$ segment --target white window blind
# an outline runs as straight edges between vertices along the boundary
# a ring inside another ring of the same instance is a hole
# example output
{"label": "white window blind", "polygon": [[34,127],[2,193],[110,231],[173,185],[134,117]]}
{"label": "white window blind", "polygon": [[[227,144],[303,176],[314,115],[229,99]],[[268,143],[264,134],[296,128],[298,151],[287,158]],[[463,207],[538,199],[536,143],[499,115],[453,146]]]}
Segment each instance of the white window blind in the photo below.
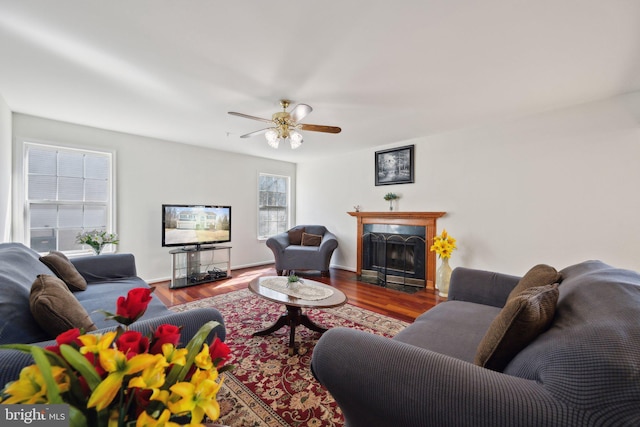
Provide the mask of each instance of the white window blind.
{"label": "white window blind", "polygon": [[26,211],[25,234],[31,247],[40,253],[55,250],[66,252],[89,250],[88,247],[76,243],[76,237],[81,231],[102,230],[113,232],[112,206],[113,202],[112,185],[113,176],[112,153],[69,148],[26,142],[25,147],[25,163],[26,169],[25,192]]}
{"label": "white window blind", "polygon": [[285,231],[289,230],[289,216],[290,194],[289,188],[290,178],[287,176],[283,176],[260,173],[258,185],[258,239],[264,239]]}

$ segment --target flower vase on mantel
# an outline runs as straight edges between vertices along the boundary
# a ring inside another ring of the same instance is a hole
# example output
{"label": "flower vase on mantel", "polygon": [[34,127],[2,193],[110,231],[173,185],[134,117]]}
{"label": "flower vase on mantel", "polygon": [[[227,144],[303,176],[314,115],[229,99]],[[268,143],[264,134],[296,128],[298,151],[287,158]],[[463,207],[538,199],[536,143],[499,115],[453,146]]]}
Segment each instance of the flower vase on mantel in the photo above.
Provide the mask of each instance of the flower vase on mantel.
{"label": "flower vase on mantel", "polygon": [[391,193],[391,192],[384,195],[384,200],[389,202],[389,211],[393,211],[393,201],[399,199],[399,196],[394,193]]}
{"label": "flower vase on mantel", "polygon": [[448,293],[449,285],[452,272],[452,268],[450,267],[448,258],[442,258],[442,261],[436,272],[436,288],[438,291],[438,295],[442,297],[447,297]]}

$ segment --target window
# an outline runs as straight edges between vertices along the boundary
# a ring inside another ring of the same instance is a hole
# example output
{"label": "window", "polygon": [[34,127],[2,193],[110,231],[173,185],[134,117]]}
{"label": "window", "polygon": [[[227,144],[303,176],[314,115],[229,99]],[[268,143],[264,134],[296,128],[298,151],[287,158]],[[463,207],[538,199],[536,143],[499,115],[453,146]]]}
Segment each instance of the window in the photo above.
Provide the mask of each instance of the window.
{"label": "window", "polygon": [[76,149],[25,142],[24,158],[25,178],[24,194],[25,206],[25,240],[31,248],[39,252],[47,252],[53,250],[68,252],[88,250],[90,248],[76,243],[78,233],[94,230],[104,230],[113,233],[112,153]]}
{"label": "window", "polygon": [[287,176],[282,176],[260,173],[258,185],[258,239],[265,239],[289,229],[289,186],[290,178]]}

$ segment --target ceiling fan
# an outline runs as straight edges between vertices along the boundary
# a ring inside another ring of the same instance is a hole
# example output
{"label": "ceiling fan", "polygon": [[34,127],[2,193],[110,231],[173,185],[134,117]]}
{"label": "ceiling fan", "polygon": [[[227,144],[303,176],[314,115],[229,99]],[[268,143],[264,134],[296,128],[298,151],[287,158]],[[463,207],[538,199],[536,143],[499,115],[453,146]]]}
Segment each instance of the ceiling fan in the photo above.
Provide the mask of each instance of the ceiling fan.
{"label": "ceiling fan", "polygon": [[342,128],[331,126],[298,123],[312,111],[311,106],[304,104],[298,104],[289,112],[286,111],[289,106],[291,101],[284,99],[280,101],[283,111],[274,113],[271,119],[267,119],[236,112],[229,112],[229,114],[237,116],[260,121],[271,124],[273,126],[239,136],[243,139],[264,133],[269,145],[274,148],[278,148],[280,141],[289,141],[292,149],[299,148],[303,141],[303,137],[298,130],[331,133],[337,134],[341,132]]}

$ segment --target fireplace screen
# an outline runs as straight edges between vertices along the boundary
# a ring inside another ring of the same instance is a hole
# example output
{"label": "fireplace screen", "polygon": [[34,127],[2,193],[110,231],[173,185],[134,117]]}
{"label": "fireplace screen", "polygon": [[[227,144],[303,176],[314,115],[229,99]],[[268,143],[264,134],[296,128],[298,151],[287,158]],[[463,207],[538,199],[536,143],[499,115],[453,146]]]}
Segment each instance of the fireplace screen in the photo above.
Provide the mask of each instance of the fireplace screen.
{"label": "fireplace screen", "polygon": [[381,285],[391,283],[421,287],[425,286],[425,227],[417,226],[404,226],[380,224],[367,224],[362,237],[363,249],[362,279],[367,281],[376,282]]}

